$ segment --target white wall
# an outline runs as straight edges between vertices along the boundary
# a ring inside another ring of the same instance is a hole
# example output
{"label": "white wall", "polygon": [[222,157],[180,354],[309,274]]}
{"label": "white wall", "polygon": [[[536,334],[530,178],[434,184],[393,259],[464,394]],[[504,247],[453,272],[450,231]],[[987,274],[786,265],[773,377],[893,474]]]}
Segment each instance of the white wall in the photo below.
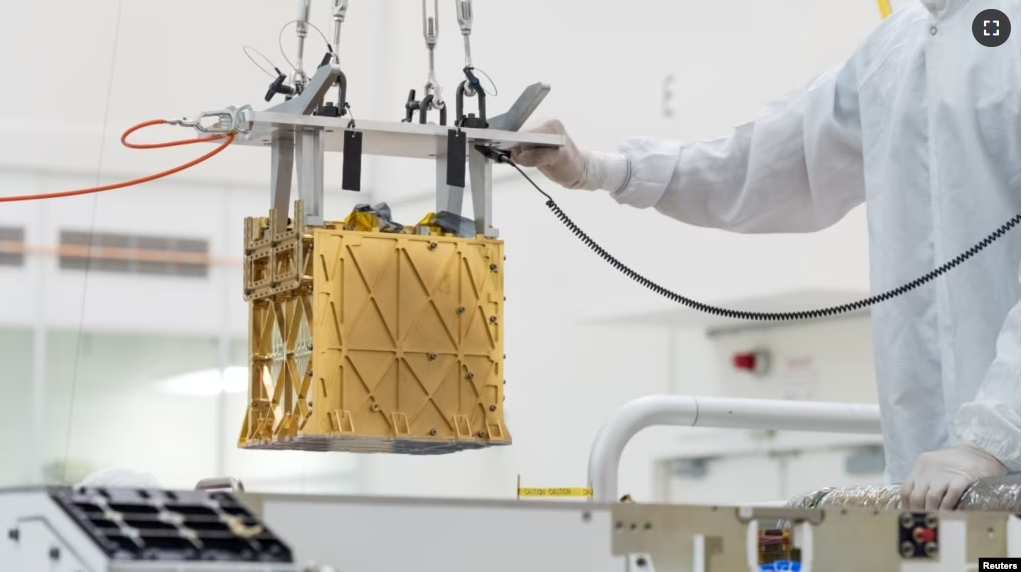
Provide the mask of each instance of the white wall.
{"label": "white wall", "polygon": [[[869,0],[762,2],[739,0],[704,2],[521,0],[512,3],[476,1],[475,63],[495,80],[501,93],[489,101],[492,112],[503,111],[526,85],[541,80],[554,86],[538,115],[563,119],[581,146],[609,150],[625,136],[648,134],[689,139],[717,136],[752,116],[763,103],[844,59],[880,18]],[[239,46],[252,44],[285,68],[276,50],[278,28],[295,14],[293,3],[279,0],[183,0],[170,5],[141,2],[51,0],[1,3],[0,21],[27,23],[7,28],[0,42],[8,77],[30,80],[32,92],[6,90],[0,102],[0,194],[79,187],[107,181],[148,173],[193,157],[197,148],[145,152],[122,149],[116,141],[123,127],[148,118],[191,115],[200,110],[250,102],[259,107],[268,79],[245,59]],[[508,416],[515,443],[510,449],[422,459],[373,456],[362,459],[362,490],[366,493],[511,496],[516,473],[536,485],[583,485],[589,441],[608,414],[631,397],[669,391],[670,369],[682,374],[676,390],[712,393],[714,370],[698,365],[706,346],[696,338],[670,339],[657,329],[596,327],[582,322],[593,316],[665,308],[665,303],[619,275],[582,246],[545,210],[540,196],[512,176],[495,193],[495,222],[507,243]],[[619,207],[603,195],[552,190],[557,201],[603,245],[638,270],[695,298],[726,299],[806,288],[862,288],[866,283],[865,229],[861,210],[819,236],[742,237],[670,223],[653,213]],[[136,189],[39,204],[4,204],[0,220],[28,224],[30,242],[53,245],[60,225],[108,231],[156,232],[209,238],[216,256],[239,256],[242,218],[267,209],[268,153],[239,147],[175,178]],[[59,273],[50,258],[34,283],[33,265],[20,273],[0,273],[0,289],[20,302],[0,305],[0,325],[45,322],[63,327],[223,336],[245,333],[239,270],[220,270],[203,284],[130,278]],[[399,119],[409,87],[421,90],[426,72],[418,2],[351,2],[342,55],[355,117]],[[357,200],[399,200],[398,220],[411,220],[430,210],[430,202],[416,199],[433,184],[432,165],[391,159],[367,162],[362,194],[329,193],[327,214],[338,219]],[[641,498],[652,493],[652,454],[662,441],[653,433],[642,436],[627,454],[621,485]],[[452,104],[461,65],[460,42],[450,3],[445,0],[438,61],[441,82]],[[672,119],[662,116],[664,78],[673,73]],[[329,35],[327,3],[316,1],[314,21]],[[327,184],[339,183],[339,160],[328,165]],[[678,343],[677,354],[696,358],[670,362],[663,357]],[[310,35],[309,59],[315,60],[320,47]],[[107,423],[128,418],[114,408]],[[184,135],[169,128],[150,137]],[[41,317],[32,300],[45,295]]]}
{"label": "white wall", "polygon": [[[828,486],[838,487],[882,483],[882,470],[867,472],[847,472],[845,458],[861,446],[881,446],[880,435],[822,434],[736,430],[686,429],[665,437],[660,456],[665,462],[665,470],[656,489],[673,502],[686,503],[699,502],[726,503],[777,500]],[[708,337],[717,384],[712,394],[726,397],[875,404],[877,400],[874,370],[871,321],[862,315],[783,326],[768,325],[716,332]],[[747,352],[767,352],[769,365],[761,374],[735,369],[733,355]],[[668,461],[677,459],[704,459],[707,470],[705,475],[671,475]],[[747,479],[748,473],[755,473],[756,479]]]}

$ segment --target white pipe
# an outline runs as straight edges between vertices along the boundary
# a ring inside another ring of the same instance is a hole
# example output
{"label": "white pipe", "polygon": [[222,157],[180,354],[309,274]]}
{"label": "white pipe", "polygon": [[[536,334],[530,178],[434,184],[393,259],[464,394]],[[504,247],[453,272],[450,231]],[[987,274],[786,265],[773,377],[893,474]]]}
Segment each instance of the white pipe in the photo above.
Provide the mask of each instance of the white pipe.
{"label": "white pipe", "polygon": [[666,395],[653,395],[633,400],[622,407],[599,431],[592,446],[589,462],[589,480],[596,502],[616,502],[618,497],[617,482],[621,455],[628,442],[643,429],[655,426],[681,426],[763,430],[866,434],[881,434],[878,406],[873,405],[815,402],[719,398]]}

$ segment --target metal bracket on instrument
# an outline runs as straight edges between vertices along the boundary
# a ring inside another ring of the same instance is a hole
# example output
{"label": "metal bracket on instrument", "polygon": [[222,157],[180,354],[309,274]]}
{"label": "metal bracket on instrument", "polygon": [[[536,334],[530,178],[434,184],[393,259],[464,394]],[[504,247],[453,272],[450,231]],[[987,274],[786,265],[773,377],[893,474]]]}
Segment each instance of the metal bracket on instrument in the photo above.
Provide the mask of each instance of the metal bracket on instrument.
{"label": "metal bracket on instrument", "polygon": [[[483,146],[506,149],[521,141],[555,138],[549,135],[529,134],[510,135],[525,123],[550,90],[550,85],[538,83],[528,87],[508,112],[489,121],[489,129],[455,125],[439,134],[435,125],[360,121],[357,129],[351,117],[346,120],[326,114],[315,115],[328,91],[342,77],[338,65],[324,64],[318,69],[300,95],[263,111],[238,110],[235,126],[242,134],[234,143],[247,146],[269,146],[272,152],[271,175],[271,203],[277,228],[287,228],[293,178],[296,168],[298,194],[304,206],[303,224],[309,228],[323,225],[325,152],[344,152],[344,177],[342,188],[353,191],[360,190],[361,155],[383,155],[425,158],[433,157],[436,164],[436,210],[461,215],[467,179],[472,191],[476,234],[490,238],[498,238],[498,231],[492,225],[492,162],[476,147]],[[421,141],[435,140],[435,148],[428,151],[421,146]],[[462,166],[467,163],[467,178]],[[458,162],[452,169],[451,160]]]}
{"label": "metal bracket on instrument", "polygon": [[341,70],[339,66],[331,64],[320,66],[309,82],[303,89],[300,95],[265,110],[271,112],[287,113],[299,115],[309,115],[322,104],[324,98],[329,91],[337,82],[341,74]]}
{"label": "metal bracket on instrument", "polygon": [[[492,226],[492,162],[474,147],[478,143],[488,143],[484,140],[475,139],[466,141],[468,162],[469,182],[472,194],[473,212],[477,234],[490,238],[497,238],[500,232]],[[510,110],[488,121],[490,130],[516,131],[522,127],[550,91],[550,85],[542,83],[537,83],[526,88]],[[460,215],[463,204],[464,188],[452,184],[448,164],[450,149],[437,149],[436,168],[436,212],[445,211]],[[450,130],[459,134],[461,130]]]}
{"label": "metal bracket on instrument", "polygon": [[549,84],[537,83],[527,87],[516,101],[506,113],[499,115],[488,120],[488,127],[495,130],[518,131],[531,116],[548,94],[551,88]]}
{"label": "metal bracket on instrument", "polygon": [[[323,204],[325,156],[324,131],[320,127],[296,127],[289,129],[276,127],[270,135],[270,144],[272,151],[271,182],[271,205],[276,213],[278,228],[286,228],[291,194],[292,173],[297,165],[297,179],[298,193],[305,207],[305,224],[310,227],[323,225]],[[299,115],[309,115],[322,104],[324,97],[342,74],[338,66],[328,64],[320,67],[299,96],[270,108],[266,111]]]}

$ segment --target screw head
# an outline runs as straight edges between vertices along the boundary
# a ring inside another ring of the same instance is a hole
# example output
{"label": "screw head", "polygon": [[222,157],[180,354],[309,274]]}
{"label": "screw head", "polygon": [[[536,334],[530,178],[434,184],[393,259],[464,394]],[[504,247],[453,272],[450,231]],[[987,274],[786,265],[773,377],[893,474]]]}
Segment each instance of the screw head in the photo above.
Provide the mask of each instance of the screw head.
{"label": "screw head", "polygon": [[912,556],[915,550],[912,543],[907,541],[902,543],[900,548],[902,556],[907,558]]}
{"label": "screw head", "polygon": [[49,558],[52,560],[59,560],[60,558],[60,549],[56,547],[51,547],[49,550]]}
{"label": "screw head", "polygon": [[428,359],[431,361],[433,361],[437,359],[437,354],[433,352],[430,352],[428,355]]}
{"label": "screw head", "polygon": [[498,267],[496,264],[491,264],[489,267],[491,271],[497,271]]}
{"label": "screw head", "polygon": [[431,242],[429,245],[429,249],[431,250],[435,250],[438,246],[439,245],[435,242]]}
{"label": "screw head", "polygon": [[10,540],[17,542],[20,537],[20,533],[18,529],[14,528],[8,530],[8,534],[7,535]]}
{"label": "screw head", "polygon": [[491,405],[490,404],[489,409],[491,412],[495,412],[497,408],[496,405]]}
{"label": "screw head", "polygon": [[489,319],[490,322],[492,323],[496,323],[497,321],[497,317],[495,316],[491,316]]}
{"label": "screw head", "polygon": [[472,372],[468,372],[466,375],[466,379],[470,381],[474,379],[474,373]]}
{"label": "screw head", "polygon": [[429,435],[431,436],[435,436],[437,434],[437,430],[435,428],[431,428],[429,431]]}
{"label": "screw head", "polygon": [[485,434],[483,431],[479,431],[478,433],[477,431],[477,437],[482,438],[486,437],[485,436]]}
{"label": "screw head", "polygon": [[928,542],[924,547],[925,554],[929,557],[933,557],[937,554],[938,550],[937,544],[933,542]]}
{"label": "screw head", "polygon": [[463,314],[466,310],[464,306],[459,306],[457,309],[457,313],[459,314]]}
{"label": "screw head", "polygon": [[636,566],[640,568],[642,568],[646,567],[647,563],[646,559],[642,557],[639,557],[636,561]]}
{"label": "screw head", "polygon": [[381,407],[380,406],[378,403],[374,403],[371,405],[371,409],[374,411],[379,411]]}

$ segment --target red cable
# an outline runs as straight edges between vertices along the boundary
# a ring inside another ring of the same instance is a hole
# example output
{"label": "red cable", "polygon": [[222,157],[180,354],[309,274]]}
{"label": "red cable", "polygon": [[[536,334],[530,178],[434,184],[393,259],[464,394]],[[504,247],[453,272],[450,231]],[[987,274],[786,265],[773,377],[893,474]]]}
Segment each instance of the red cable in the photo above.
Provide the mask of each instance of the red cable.
{"label": "red cable", "polygon": [[149,182],[175,174],[197,165],[211,158],[226,149],[234,140],[235,134],[205,136],[190,139],[151,144],[137,144],[128,142],[127,137],[142,128],[166,123],[166,120],[152,120],[131,127],[122,134],[121,142],[124,146],[135,149],[155,149],[223,139],[223,143],[211,151],[191,161],[167,170],[143,177],[102,186],[75,190],[40,194],[8,196],[0,197],[0,202],[10,202],[36,200],[67,197],[94,193],[123,188]]}

